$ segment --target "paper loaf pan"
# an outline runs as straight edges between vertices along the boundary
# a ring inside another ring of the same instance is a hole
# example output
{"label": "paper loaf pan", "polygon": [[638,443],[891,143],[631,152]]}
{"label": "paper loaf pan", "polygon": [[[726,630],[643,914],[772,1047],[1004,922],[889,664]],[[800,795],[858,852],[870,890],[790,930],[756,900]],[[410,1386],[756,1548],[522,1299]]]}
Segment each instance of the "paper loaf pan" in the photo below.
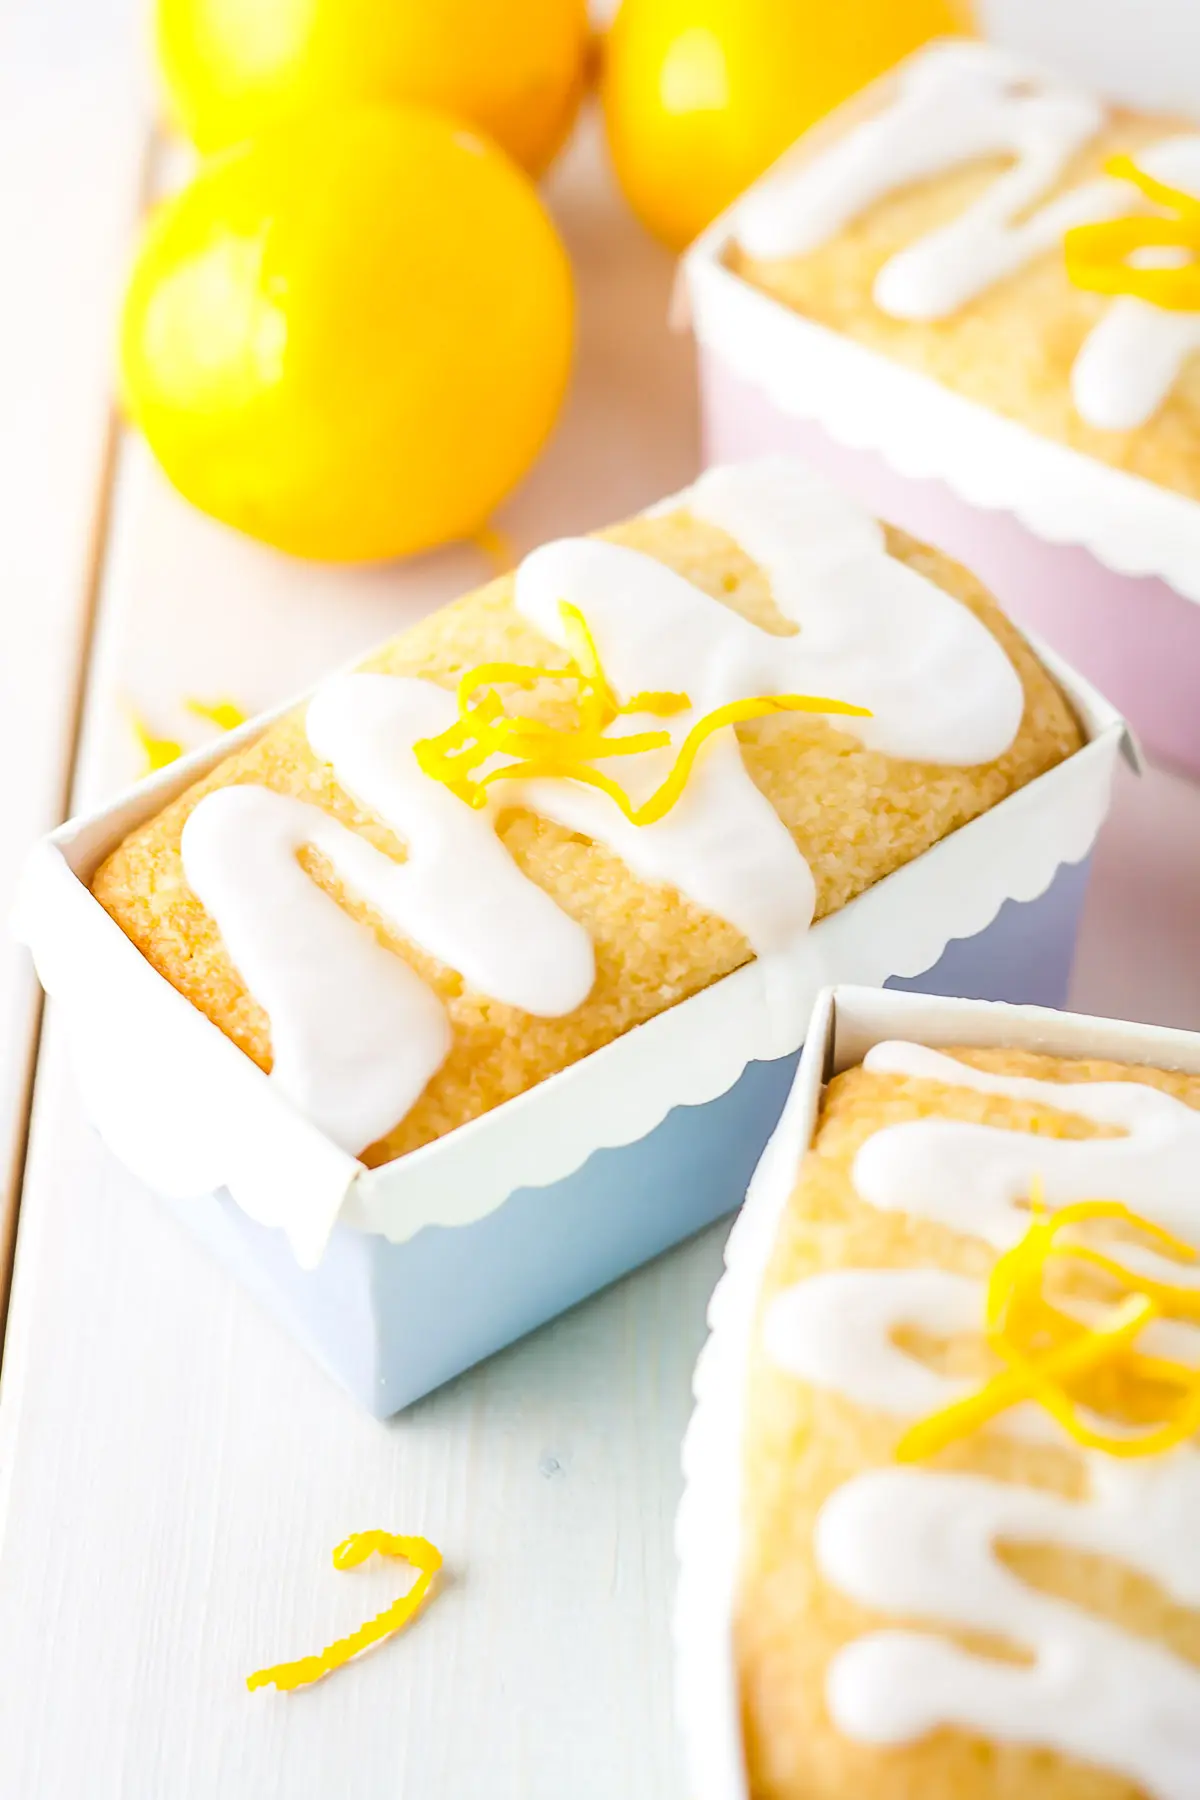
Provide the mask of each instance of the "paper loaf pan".
{"label": "paper loaf pan", "polygon": [[[875,513],[959,559],[985,582],[1016,621],[1045,639],[1119,705],[1150,753],[1200,776],[1200,503],[1049,439],[828,327],[797,313],[732,272],[724,259],[737,227],[737,202],[702,235],[684,258],[677,311],[690,319],[698,342],[705,460],[712,465],[781,452],[801,456]],[[749,192],[757,193],[790,162],[817,154],[847,124],[872,112],[892,86],[894,74],[873,85],[807,134]]]}
{"label": "paper loaf pan", "polygon": [[1014,1048],[1062,1057],[1091,1057],[1200,1073],[1200,1034],[1026,1007],[835,986],[816,1001],[795,1085],[728,1241],[725,1272],[709,1304],[710,1335],[698,1361],[694,1383],[696,1404],[682,1448],[685,1484],[675,1526],[679,1574],[674,1621],[677,1711],[684,1744],[690,1800],[748,1800],[733,1638],[742,1509],[740,1451],[747,1367],[761,1286],[800,1163],[812,1139],[824,1085],[832,1076],[858,1064],[875,1044],[897,1038],[937,1049],[954,1046]]}
{"label": "paper loaf pan", "polygon": [[181,1216],[365,1407],[383,1417],[736,1207],[783,1104],[815,992],[834,979],[876,984],[919,977],[937,990],[1063,1003],[1092,843],[1106,812],[1117,753],[1132,750],[1121,716],[1051,656],[1045,657],[1084,725],[1088,742],[1074,755],[817,925],[794,955],[752,963],[492,1112],[391,1164],[368,1171],[289,1107],[259,1068],[152,968],[93,898],[85,884],[104,856],[126,835],[271,721],[262,718],[136,787],[99,812],[65,825],[36,849],[25,872],[15,928],[32,949],[43,984],[64,1013],[86,1111],[103,1138],[136,1175],[175,1204]]}

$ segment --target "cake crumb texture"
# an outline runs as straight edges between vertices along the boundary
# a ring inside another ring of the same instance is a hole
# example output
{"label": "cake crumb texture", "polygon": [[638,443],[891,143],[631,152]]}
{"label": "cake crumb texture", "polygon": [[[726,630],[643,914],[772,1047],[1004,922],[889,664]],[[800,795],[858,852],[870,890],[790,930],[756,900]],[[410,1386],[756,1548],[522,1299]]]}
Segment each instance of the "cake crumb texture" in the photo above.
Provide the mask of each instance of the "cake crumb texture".
{"label": "cake crumb texture", "polygon": [[[537,1019],[469,988],[458,974],[400,935],[344,887],[326,861],[306,850],[301,859],[314,879],[428,981],[447,1007],[453,1031],[452,1053],[406,1117],[363,1156],[372,1166],[402,1155],[504,1102],[747,962],[752,952],[741,933],[670,889],[641,882],[603,846],[525,811],[512,809],[500,816],[498,832],[520,867],[588,930],[596,949],[596,982],[586,1002],[565,1018]],[[818,917],[831,912],[1080,747],[1081,729],[1057,686],[978,581],[964,569],[898,531],[888,530],[890,552],[967,604],[1002,644],[1024,684],[1026,704],[1020,734],[999,761],[968,769],[891,760],[812,716],[779,715],[737,727],[747,768],[785,822],[815,873]],[[91,885],[97,898],[152,965],[264,1070],[271,1069],[270,1025],[224,950],[217,928],[187,885],[179,849],[184,822],[203,794],[230,783],[256,783],[317,805],[400,861],[404,848],[379,818],[357,806],[308,747],[302,707],[286,716],[128,837],[98,870]],[[486,659],[562,666],[563,656],[516,613],[512,577],[506,575],[436,613],[376,652],[364,669],[428,678],[452,690],[462,673]],[[683,513],[631,520],[600,535],[654,556],[727,605],[770,629],[786,630],[762,571],[721,531]]]}
{"label": "cake crumb texture", "polygon": [[[1110,1771],[1042,1749],[999,1744],[950,1728],[912,1744],[878,1748],[843,1737],[829,1717],[824,1698],[828,1668],[839,1650],[872,1629],[911,1623],[861,1607],[824,1580],[813,1556],[814,1522],[831,1493],[867,1469],[890,1466],[906,1421],[887,1418],[781,1371],[765,1354],[757,1328],[750,1362],[743,1454],[743,1532],[735,1636],[751,1800],[1145,1800],[1143,1787]],[[819,1271],[847,1268],[938,1267],[984,1280],[997,1254],[989,1245],[925,1219],[875,1209],[857,1197],[850,1177],[853,1158],[864,1141],[885,1126],[934,1116],[1076,1140],[1111,1133],[1067,1109],[1071,1082],[1139,1081],[1200,1109],[1200,1077],[1097,1061],[1065,1060],[1017,1051],[951,1049],[946,1053],[977,1068],[1064,1084],[1064,1110],[857,1067],[835,1078],[826,1092],[816,1133],[782,1220],[760,1297],[759,1318],[776,1295]],[[1003,1547],[1005,1564],[1030,1584],[1200,1665],[1200,1613],[1179,1607],[1152,1583],[1108,1558],[1025,1543]],[[974,1472],[1080,1499],[1087,1490],[1083,1456],[1072,1445],[1033,1445],[997,1433],[975,1434],[938,1453],[936,1469]],[[1026,1649],[947,1630],[941,1634],[983,1653],[1021,1658]],[[939,1630],[924,1620],[910,1622],[923,1632]]]}
{"label": "cake crumb texture", "polygon": [[[1191,357],[1162,406],[1148,422],[1132,430],[1101,430],[1082,421],[1071,398],[1070,375],[1081,345],[1113,303],[1109,297],[1075,287],[1068,277],[1061,243],[990,287],[947,317],[925,323],[893,318],[876,307],[872,294],[877,273],[892,256],[963,213],[1009,166],[1007,159],[990,157],[906,187],[869,208],[831,241],[804,255],[758,260],[735,243],[727,253],[728,264],[748,282],[803,315],[919,372],[1052,440],[1191,498],[1200,498],[1200,356]],[[1196,130],[1189,122],[1117,110],[1045,198],[1101,175],[1105,161],[1119,152],[1133,155],[1163,137]],[[865,115],[852,106],[845,116],[850,127]],[[835,135],[829,130],[819,138],[822,148]]]}

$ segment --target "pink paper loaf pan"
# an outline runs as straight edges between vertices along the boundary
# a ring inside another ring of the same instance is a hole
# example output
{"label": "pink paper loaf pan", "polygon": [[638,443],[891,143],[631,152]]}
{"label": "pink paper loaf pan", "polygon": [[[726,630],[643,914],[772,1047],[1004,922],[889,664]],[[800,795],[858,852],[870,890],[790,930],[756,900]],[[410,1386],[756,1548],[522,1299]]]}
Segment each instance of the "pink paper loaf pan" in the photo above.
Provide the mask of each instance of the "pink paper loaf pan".
{"label": "pink paper loaf pan", "polygon": [[700,238],[683,261],[682,292],[698,343],[705,460],[717,464],[781,451],[801,455],[880,516],[958,558],[989,586],[1012,617],[1043,638],[1100,688],[1125,715],[1151,755],[1200,778],[1200,504],[1051,441],[796,313],[746,282],[725,265],[725,249],[735,237],[736,206]]}

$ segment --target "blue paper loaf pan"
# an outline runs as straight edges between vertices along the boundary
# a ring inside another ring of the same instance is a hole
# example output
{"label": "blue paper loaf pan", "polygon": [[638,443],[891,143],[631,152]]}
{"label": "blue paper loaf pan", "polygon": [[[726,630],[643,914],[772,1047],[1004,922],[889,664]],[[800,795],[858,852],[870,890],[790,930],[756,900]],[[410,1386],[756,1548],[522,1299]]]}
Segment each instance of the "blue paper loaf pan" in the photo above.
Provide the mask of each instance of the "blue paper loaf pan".
{"label": "blue paper loaf pan", "polygon": [[[107,850],[230,751],[230,740],[164,772],[100,812],[64,827],[35,851],[27,871],[16,921],[66,1019],[86,1107],[104,1138],[363,1406],[383,1418],[738,1206],[786,1097],[815,993],[835,981],[1055,1006],[1064,1003],[1092,845],[1106,812],[1116,756],[1133,753],[1120,717],[1055,658],[1041,651],[1086,728],[1082,750],[819,923],[792,955],[753,962],[507,1104],[400,1160],[368,1172],[287,1107],[266,1077],[146,963],[90,894],[85,882]],[[260,719],[233,738],[234,746],[264,729]]]}

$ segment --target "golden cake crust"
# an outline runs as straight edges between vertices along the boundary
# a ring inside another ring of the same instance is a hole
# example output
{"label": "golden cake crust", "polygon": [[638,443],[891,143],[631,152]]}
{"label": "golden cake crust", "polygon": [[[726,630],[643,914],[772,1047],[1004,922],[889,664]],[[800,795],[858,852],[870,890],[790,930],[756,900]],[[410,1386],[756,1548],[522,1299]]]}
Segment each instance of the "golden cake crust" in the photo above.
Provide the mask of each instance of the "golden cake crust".
{"label": "golden cake crust", "polygon": [[[647,886],[603,846],[515,808],[500,818],[499,833],[520,867],[589,931],[595,945],[597,977],[587,1001],[564,1019],[536,1019],[472,990],[454,972],[401,936],[344,889],[329,865],[310,851],[301,858],[316,880],[430,982],[447,1006],[455,1039],[448,1059],[411,1111],[364,1158],[377,1165],[430,1141],[523,1091],[745,963],[751,952],[740,932],[666,888]],[[890,550],[971,607],[1003,645],[1025,684],[1026,706],[1020,734],[1001,760],[971,769],[945,768],[891,760],[816,719],[787,714],[738,728],[748,769],[784,819],[814,872],[818,915],[828,913],[1070,754],[1081,742],[1080,728],[1055,684],[979,583],[966,570],[894,530]],[[202,796],[220,785],[253,782],[316,804],[398,859],[404,850],[392,833],[341,790],[307,745],[301,708],[226,761],[121,844],[92,879],[94,894],[151,963],[265,1070],[272,1059],[268,1021],[228,958],[214,924],[186,883],[179,847],[185,819]],[[562,666],[563,657],[514,610],[512,577],[501,578],[456,602],[384,646],[363,667],[431,678],[451,689],[464,669],[494,659]],[[763,624],[785,630],[762,572],[725,533],[682,514],[632,520],[601,535],[652,554],[718,599]]]}
{"label": "golden cake crust", "polygon": [[[735,243],[727,251],[728,265],[746,280],[795,311],[912,368],[1053,440],[1191,498],[1200,498],[1200,357],[1192,357],[1154,418],[1133,430],[1103,430],[1087,425],[1073,407],[1069,374],[1084,340],[1112,303],[1107,297],[1075,287],[1068,278],[1061,246],[1036,258],[942,320],[915,322],[889,317],[876,306],[871,294],[878,271],[897,252],[963,212],[1006,166],[1006,160],[991,157],[907,187],[867,210],[838,236],[810,253],[781,259],[756,259]],[[1113,153],[1135,153],[1163,136],[1196,129],[1185,121],[1118,110],[1046,198],[1098,175]],[[842,115],[849,130],[873,107],[865,99]],[[837,134],[838,120],[812,141],[816,152]]]}
{"label": "golden cake crust", "polygon": [[[858,1606],[822,1579],[812,1549],[816,1514],[833,1491],[868,1468],[889,1466],[903,1425],[784,1373],[765,1356],[757,1329],[751,1358],[743,1452],[743,1539],[736,1622],[736,1645],[751,1800],[1142,1800],[1143,1789],[1119,1775],[1044,1750],[999,1745],[947,1728],[914,1745],[879,1749],[845,1739],[833,1726],[824,1703],[826,1671],[838,1649],[879,1625],[905,1623]],[[834,1079],[825,1095],[817,1130],[783,1218],[760,1297],[759,1316],[775,1295],[822,1269],[936,1266],[981,1279],[995,1260],[992,1248],[934,1222],[873,1208],[858,1198],[851,1182],[852,1159],[865,1139],[884,1126],[935,1115],[1066,1139],[1105,1135],[1104,1129],[1068,1111],[857,1067]],[[1153,1584],[1108,1559],[1046,1546],[1007,1546],[1004,1561],[1020,1576],[1200,1665],[1200,1614],[1173,1605]],[[940,1452],[936,1468],[972,1471],[1078,1498],[1086,1491],[1082,1457],[1072,1447],[1037,1446],[998,1434],[976,1434]],[[1200,1077],[1097,1061],[1064,1060],[1015,1051],[953,1049],[947,1053],[978,1068],[1063,1083],[1066,1108],[1070,1082],[1139,1081],[1200,1109]]]}

